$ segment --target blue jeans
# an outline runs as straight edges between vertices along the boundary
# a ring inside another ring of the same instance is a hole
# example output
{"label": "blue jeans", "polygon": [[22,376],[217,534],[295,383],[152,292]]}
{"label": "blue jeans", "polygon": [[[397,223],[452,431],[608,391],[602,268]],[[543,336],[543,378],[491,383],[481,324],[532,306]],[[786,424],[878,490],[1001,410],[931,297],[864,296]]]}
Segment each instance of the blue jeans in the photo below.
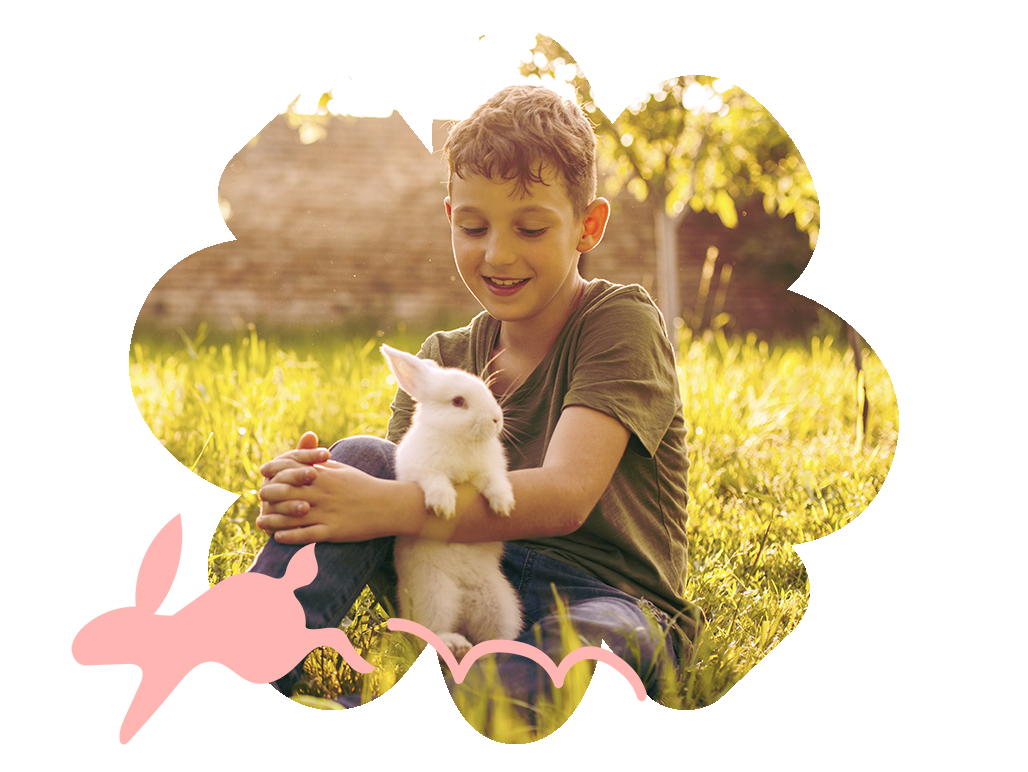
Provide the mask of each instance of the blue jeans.
{"label": "blue jeans", "polygon": [[[664,667],[678,668],[678,658],[667,615],[648,602],[637,599],[569,565],[514,543],[506,543],[501,568],[521,599],[526,629],[518,640],[542,648],[558,665],[566,653],[561,643],[559,619],[554,612],[554,586],[564,600],[569,618],[583,645],[599,646],[602,641],[637,672],[651,697],[656,695]],[[320,572],[311,584],[294,591],[305,610],[307,628],[337,627],[367,584],[380,593],[396,578],[392,571],[392,536],[358,543],[317,543],[315,550]],[[508,695],[530,706],[553,687],[548,675],[533,660],[510,654],[485,656],[470,669],[462,684],[455,684],[447,672],[446,677],[451,693],[462,691],[468,696],[486,692],[481,664],[492,658],[498,669],[499,679]],[[341,440],[330,448],[331,458],[382,479],[395,479],[394,444],[375,437],[361,436]],[[272,539],[265,545],[249,570],[275,577],[283,577],[288,562],[301,547],[280,544]],[[302,662],[273,685],[287,696],[302,675]],[[350,705],[359,704],[359,695],[344,695],[339,702]]]}

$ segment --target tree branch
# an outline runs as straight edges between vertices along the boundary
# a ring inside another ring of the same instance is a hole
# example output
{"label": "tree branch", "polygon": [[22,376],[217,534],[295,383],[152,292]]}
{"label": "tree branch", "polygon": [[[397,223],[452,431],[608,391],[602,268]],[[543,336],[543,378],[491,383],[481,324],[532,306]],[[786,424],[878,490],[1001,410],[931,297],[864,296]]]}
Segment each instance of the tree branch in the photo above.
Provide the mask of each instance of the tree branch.
{"label": "tree branch", "polygon": [[706,123],[700,130],[700,143],[696,150],[696,154],[692,156],[693,168],[689,175],[689,194],[686,198],[686,206],[679,212],[671,218],[675,227],[684,220],[690,209],[692,208],[690,202],[696,194],[696,179],[699,174],[700,164],[700,160],[703,156],[703,151],[710,140],[710,120],[708,116]]}
{"label": "tree branch", "polygon": [[621,143],[621,133],[611,118],[603,118],[600,120],[599,130],[607,133],[615,141],[615,147],[621,148],[618,152],[623,153],[631,165],[636,177],[646,182],[647,178],[643,175],[643,170],[646,165],[643,161],[635,152],[630,145],[626,146]]}
{"label": "tree branch", "polygon": [[685,219],[686,215],[692,208],[690,202],[696,194],[696,177],[699,173],[700,161],[700,157],[703,153],[703,147],[706,143],[705,137],[700,143],[700,149],[693,157],[693,170],[689,177],[689,194],[686,198],[686,206],[671,219],[675,227]]}

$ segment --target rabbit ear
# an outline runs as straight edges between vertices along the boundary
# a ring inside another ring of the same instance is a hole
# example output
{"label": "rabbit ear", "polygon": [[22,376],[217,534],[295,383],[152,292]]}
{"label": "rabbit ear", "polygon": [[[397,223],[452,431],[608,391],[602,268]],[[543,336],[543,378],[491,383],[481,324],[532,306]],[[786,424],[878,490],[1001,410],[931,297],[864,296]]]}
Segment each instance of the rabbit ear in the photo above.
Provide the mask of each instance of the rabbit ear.
{"label": "rabbit ear", "polygon": [[380,349],[387,361],[400,387],[416,401],[421,401],[428,376],[428,370],[436,364],[430,360],[422,360],[411,354],[383,345]]}
{"label": "rabbit ear", "polygon": [[158,533],[145,553],[137,578],[136,593],[136,607],[145,611],[156,612],[167,595],[174,581],[181,553],[182,541],[181,515],[177,515]]}

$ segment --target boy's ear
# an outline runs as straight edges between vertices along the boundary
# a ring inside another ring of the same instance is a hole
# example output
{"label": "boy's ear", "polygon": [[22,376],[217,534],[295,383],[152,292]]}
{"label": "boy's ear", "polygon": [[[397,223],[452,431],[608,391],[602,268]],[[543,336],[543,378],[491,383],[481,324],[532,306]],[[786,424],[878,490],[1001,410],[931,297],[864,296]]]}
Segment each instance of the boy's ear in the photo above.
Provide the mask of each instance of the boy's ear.
{"label": "boy's ear", "polygon": [[580,253],[588,252],[599,244],[604,234],[610,211],[610,204],[605,198],[598,198],[589,205],[584,215],[582,228],[583,234],[576,249]]}
{"label": "boy's ear", "polygon": [[444,205],[448,221],[452,224],[452,210],[451,206],[450,197],[448,196],[444,198]]}

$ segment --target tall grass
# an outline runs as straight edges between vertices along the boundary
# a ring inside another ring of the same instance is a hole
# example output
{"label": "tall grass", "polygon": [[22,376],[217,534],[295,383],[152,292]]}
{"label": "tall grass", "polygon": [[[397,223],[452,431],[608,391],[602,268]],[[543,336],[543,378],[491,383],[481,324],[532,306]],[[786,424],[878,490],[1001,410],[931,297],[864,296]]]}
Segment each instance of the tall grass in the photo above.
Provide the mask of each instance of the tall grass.
{"label": "tall grass", "polygon": [[[897,402],[888,375],[872,351],[864,350],[864,376],[871,412],[866,433],[859,422],[861,404],[851,352],[829,333],[802,343],[771,345],[752,336],[728,338],[718,331],[696,336],[686,331],[680,341],[679,369],[691,461],[689,510],[690,570],[686,594],[706,612],[709,622],[679,680],[667,685],[660,701],[674,708],[699,708],[717,701],[798,624],[810,596],[806,573],[792,546],[838,530],[864,510],[881,488],[892,460],[898,436]],[[209,583],[246,569],[266,537],[255,526],[260,464],[294,445],[302,430],[314,429],[324,444],[357,433],[384,435],[394,388],[377,346],[382,340],[331,341],[299,352],[287,345],[270,343],[251,329],[228,343],[206,344],[202,333],[174,344],[135,339],[130,353],[130,375],[137,406],[156,436],[174,457],[205,479],[240,495],[213,533],[209,559]],[[346,620],[351,641],[378,669],[366,678],[349,670],[331,648],[314,652],[306,662],[309,702],[347,692],[379,695],[402,675],[421,649],[409,636],[383,630],[388,613],[365,591]],[[516,711],[467,705],[461,707],[473,726],[492,737],[514,741],[530,740],[559,726],[582,697],[588,678],[571,679],[537,730],[518,723]],[[399,348],[415,351],[420,339],[388,340]]]}

